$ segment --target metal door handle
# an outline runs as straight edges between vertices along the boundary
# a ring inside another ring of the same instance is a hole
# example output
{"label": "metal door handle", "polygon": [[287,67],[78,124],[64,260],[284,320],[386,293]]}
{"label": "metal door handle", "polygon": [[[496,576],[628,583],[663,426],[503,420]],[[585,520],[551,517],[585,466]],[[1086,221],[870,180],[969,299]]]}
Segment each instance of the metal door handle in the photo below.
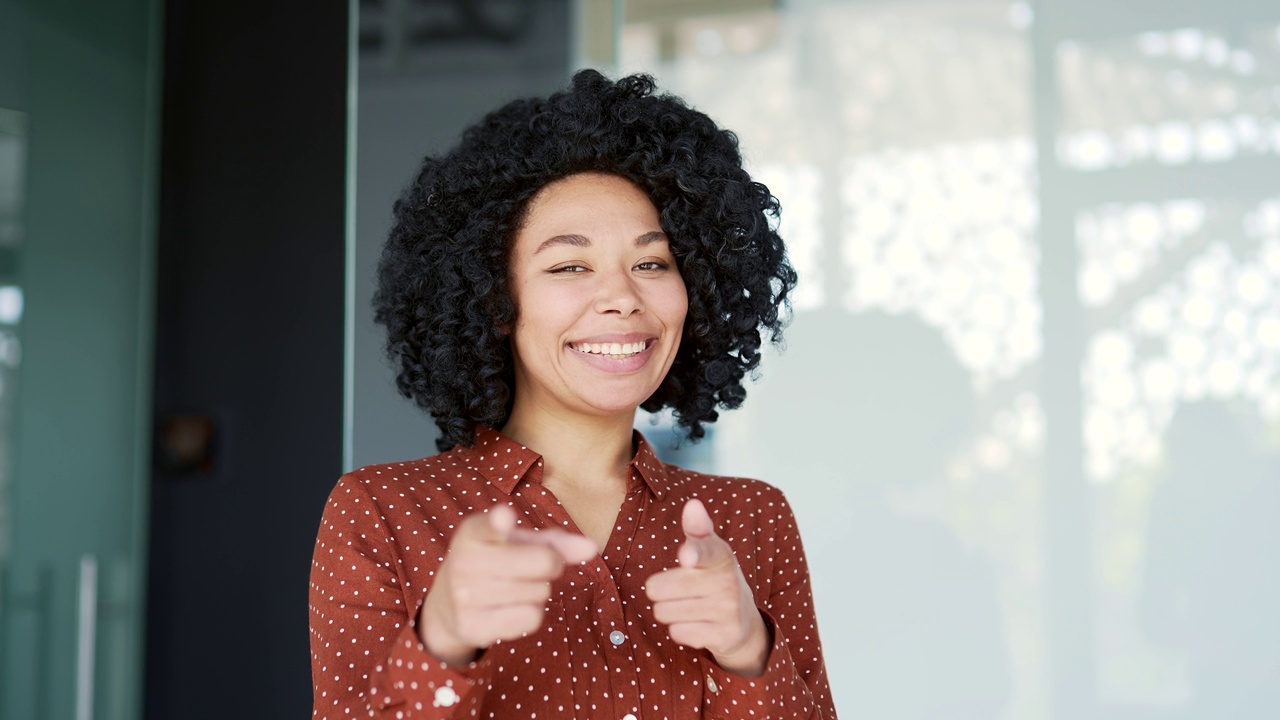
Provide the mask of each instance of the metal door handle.
{"label": "metal door handle", "polygon": [[78,609],[75,720],[92,720],[96,662],[96,631],[98,608],[98,561],[93,554],[84,554],[80,560],[78,582]]}

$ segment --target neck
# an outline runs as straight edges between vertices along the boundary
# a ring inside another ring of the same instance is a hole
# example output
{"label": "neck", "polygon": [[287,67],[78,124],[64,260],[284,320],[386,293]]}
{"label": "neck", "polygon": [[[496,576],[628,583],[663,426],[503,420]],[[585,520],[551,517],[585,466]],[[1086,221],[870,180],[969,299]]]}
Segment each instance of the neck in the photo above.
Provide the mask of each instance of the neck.
{"label": "neck", "polygon": [[555,417],[544,414],[522,413],[517,406],[501,432],[542,455],[544,481],[574,486],[585,489],[626,482],[626,469],[633,456],[632,437],[634,414],[607,418]]}

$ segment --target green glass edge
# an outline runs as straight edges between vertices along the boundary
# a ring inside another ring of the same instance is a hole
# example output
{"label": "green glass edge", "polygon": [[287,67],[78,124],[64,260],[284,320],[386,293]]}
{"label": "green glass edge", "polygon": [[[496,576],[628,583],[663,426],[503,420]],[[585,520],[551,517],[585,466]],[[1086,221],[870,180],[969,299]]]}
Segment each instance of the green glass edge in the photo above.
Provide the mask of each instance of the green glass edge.
{"label": "green glass edge", "polygon": [[354,468],[354,399],[356,292],[356,192],[358,93],[358,54],[359,0],[348,0],[347,79],[345,174],[344,240],[345,247],[344,276],[344,351],[342,446],[342,470],[347,473]]}

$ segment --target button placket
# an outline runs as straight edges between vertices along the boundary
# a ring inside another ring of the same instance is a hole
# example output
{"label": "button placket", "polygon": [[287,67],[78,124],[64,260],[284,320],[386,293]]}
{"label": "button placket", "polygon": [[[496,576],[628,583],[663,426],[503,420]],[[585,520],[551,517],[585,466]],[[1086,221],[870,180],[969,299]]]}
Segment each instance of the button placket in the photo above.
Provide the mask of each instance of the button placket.
{"label": "button placket", "polygon": [[610,692],[613,703],[612,717],[621,720],[637,720],[643,705],[640,695],[641,683],[637,654],[643,652],[644,634],[631,625],[631,617],[624,605],[619,583],[625,575],[619,563],[627,562],[646,493],[633,491],[628,494],[619,512],[609,550],[600,557],[602,574],[599,578],[599,594],[597,601],[603,611],[597,617],[600,640],[609,639],[604,645]]}

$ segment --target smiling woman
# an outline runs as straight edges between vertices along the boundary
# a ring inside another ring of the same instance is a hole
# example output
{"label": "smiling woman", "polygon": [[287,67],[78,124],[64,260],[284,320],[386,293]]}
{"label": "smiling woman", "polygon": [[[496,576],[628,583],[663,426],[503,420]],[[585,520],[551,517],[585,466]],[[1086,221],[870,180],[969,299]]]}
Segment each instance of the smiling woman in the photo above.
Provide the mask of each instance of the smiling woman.
{"label": "smiling woman", "polygon": [[764,332],[776,341],[795,276],[773,224],[778,202],[743,170],[735,137],[675,97],[655,95],[652,79],[636,75],[616,82],[584,70],[566,92],[505,105],[466,132],[458,149],[428,159],[395,208],[396,222],[383,252],[375,305],[401,392],[433,416],[442,431],[441,454],[415,461],[365,467],[341,477],[327,504],[315,551],[310,588],[315,718],[453,718],[557,715],[585,718],[834,717],[804,554],[791,510],[781,492],[761,481],[705,475],[662,463],[633,425],[637,409],[670,409],[690,438],[746,397],[742,379],[759,364]]}

